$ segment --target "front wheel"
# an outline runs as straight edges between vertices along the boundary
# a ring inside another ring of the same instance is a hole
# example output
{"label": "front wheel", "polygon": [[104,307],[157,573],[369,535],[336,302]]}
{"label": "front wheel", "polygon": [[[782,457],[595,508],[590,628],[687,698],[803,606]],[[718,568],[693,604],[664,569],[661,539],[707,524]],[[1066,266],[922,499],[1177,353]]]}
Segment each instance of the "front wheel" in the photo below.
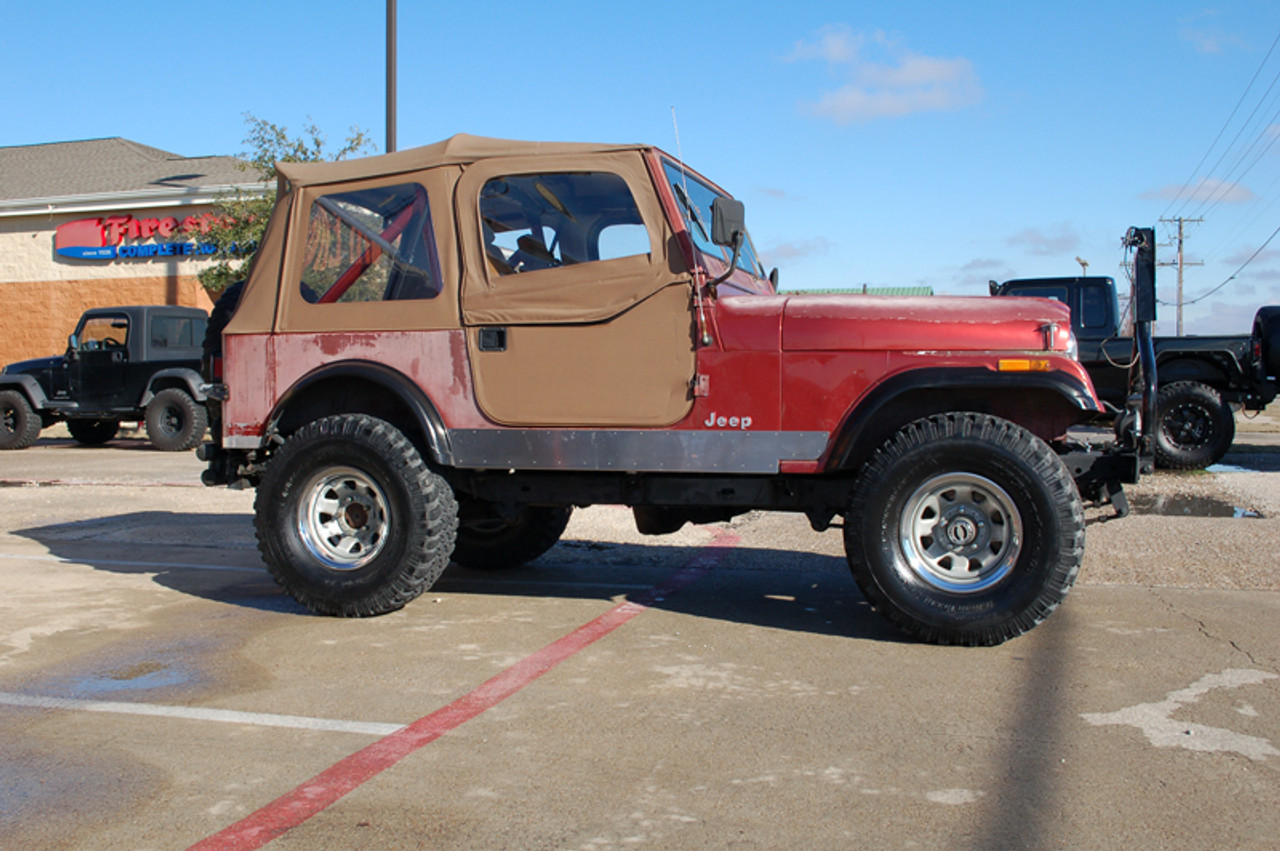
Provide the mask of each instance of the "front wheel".
{"label": "front wheel", "polygon": [[155,447],[164,451],[183,451],[193,449],[201,442],[208,427],[208,419],[206,409],[184,390],[177,388],[167,388],[158,392],[148,404],[146,410],[146,425],[148,438]]}
{"label": "front wheel", "polygon": [[858,478],[844,531],[847,558],[856,581],[870,605],[908,634],[932,643],[993,646],[1027,631],[1047,617],[1065,597],[1073,583],[1083,558],[1084,518],[1080,497],[1065,465],[1045,443],[1012,422],[976,413],[953,413],[926,418],[907,425],[881,447]]}
{"label": "front wheel", "polygon": [[1199,382],[1185,381],[1170,384],[1160,389],[1158,396],[1158,412],[1155,433],[1155,459],[1160,467],[1168,469],[1202,469],[1220,461],[1230,449],[1235,435],[1234,415],[1229,405],[1215,389]]}
{"label": "front wheel", "polygon": [[32,445],[38,438],[43,425],[41,417],[34,410],[24,394],[15,390],[0,391],[0,450],[24,449]]}
{"label": "front wheel", "polygon": [[255,499],[255,527],[260,551],[275,580],[294,598],[316,613],[348,617],[372,616],[397,610],[429,588],[448,565],[457,527],[457,506],[449,484],[427,467],[417,448],[393,425],[368,415],[339,415],[316,420],[294,433],[268,463]]}

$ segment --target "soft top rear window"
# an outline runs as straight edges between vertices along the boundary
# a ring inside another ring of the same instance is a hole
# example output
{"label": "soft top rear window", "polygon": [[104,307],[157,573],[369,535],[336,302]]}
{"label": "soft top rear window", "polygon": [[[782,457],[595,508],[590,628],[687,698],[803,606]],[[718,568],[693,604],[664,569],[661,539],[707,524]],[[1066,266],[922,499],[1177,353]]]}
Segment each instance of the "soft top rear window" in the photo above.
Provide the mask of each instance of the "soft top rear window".
{"label": "soft top rear window", "polygon": [[343,303],[434,298],[442,289],[432,237],[426,190],[418,184],[397,185],[329,194],[318,197],[310,208],[304,264],[300,287],[303,298],[312,303]]}

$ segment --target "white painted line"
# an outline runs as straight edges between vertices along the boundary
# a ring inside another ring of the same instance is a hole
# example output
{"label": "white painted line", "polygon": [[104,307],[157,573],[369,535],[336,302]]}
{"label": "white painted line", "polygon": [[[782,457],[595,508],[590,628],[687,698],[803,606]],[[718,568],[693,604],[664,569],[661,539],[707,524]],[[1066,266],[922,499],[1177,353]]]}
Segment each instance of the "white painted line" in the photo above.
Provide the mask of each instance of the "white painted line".
{"label": "white painted line", "polygon": [[301,716],[246,712],[205,708],[111,701],[74,699],[0,692],[0,705],[169,718],[329,732],[353,733],[385,737],[399,731],[406,725],[349,721]]}

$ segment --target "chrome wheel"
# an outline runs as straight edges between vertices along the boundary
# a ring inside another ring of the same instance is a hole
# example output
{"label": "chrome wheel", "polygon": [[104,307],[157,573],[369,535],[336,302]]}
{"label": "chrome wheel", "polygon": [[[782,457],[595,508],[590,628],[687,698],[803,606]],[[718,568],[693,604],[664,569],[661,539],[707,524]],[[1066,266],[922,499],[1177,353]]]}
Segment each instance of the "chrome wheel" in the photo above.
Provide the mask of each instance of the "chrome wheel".
{"label": "chrome wheel", "polygon": [[1022,547],[1022,520],[1014,501],[1004,489],[989,479],[969,473],[946,473],[927,480],[906,500],[899,526],[899,539],[906,562],[915,575],[935,588],[955,594],[970,594],[989,588],[1003,580],[1013,569]]}
{"label": "chrome wheel", "polygon": [[380,486],[369,476],[356,468],[340,467],[322,471],[304,486],[298,507],[297,528],[301,541],[312,556],[327,567],[337,570],[353,570],[363,567],[376,557],[385,542],[392,520],[387,499]]}

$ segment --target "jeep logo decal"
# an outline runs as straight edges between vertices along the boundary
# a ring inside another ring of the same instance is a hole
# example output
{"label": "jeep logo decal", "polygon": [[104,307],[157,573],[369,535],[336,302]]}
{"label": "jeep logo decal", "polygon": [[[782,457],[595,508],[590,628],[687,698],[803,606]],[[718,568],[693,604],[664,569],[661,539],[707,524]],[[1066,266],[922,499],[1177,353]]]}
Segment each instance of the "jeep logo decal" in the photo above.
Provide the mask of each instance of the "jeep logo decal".
{"label": "jeep logo decal", "polygon": [[752,424],[752,418],[748,416],[718,416],[713,410],[703,425],[709,428],[730,428],[744,430],[749,429]]}

